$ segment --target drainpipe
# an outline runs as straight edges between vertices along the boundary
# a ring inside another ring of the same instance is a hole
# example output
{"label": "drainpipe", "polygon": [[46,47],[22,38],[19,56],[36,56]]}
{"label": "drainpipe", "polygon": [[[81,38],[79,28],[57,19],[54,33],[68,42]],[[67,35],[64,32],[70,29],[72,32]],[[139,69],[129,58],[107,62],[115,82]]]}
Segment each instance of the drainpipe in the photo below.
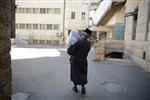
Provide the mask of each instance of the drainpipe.
{"label": "drainpipe", "polygon": [[63,43],[65,40],[65,14],[66,4],[66,0],[64,0],[64,7],[63,20],[63,35],[62,33],[63,39]]}

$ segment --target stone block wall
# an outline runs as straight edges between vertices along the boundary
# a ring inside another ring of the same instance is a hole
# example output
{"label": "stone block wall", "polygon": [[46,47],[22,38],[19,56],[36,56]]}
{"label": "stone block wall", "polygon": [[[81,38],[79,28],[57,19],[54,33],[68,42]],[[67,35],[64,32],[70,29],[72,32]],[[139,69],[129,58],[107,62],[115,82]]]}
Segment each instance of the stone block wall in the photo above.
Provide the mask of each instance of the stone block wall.
{"label": "stone block wall", "polygon": [[148,0],[139,0],[133,1],[127,0],[126,7],[126,13],[129,12],[135,11],[136,8],[138,8],[138,17],[137,24],[136,35],[136,39],[134,40],[132,40],[133,24],[133,16],[126,17],[126,21],[125,36],[125,41],[124,52],[125,56],[133,60],[138,64],[142,67],[141,68],[147,72],[150,72],[149,68],[150,62],[150,53],[149,55],[150,42],[149,42],[150,40],[147,40],[145,39],[146,35],[147,34],[149,29],[148,28],[150,16],[149,17],[150,6],[149,8],[150,4],[146,1]]}
{"label": "stone block wall", "polygon": [[11,100],[10,95],[11,97],[11,79],[12,81],[11,76],[11,59],[10,55],[11,45],[10,41],[11,31],[11,0],[0,0],[0,100]]}
{"label": "stone block wall", "polygon": [[103,61],[105,58],[105,42],[103,40],[102,42],[100,41],[94,44],[94,51],[93,60],[96,61]]}

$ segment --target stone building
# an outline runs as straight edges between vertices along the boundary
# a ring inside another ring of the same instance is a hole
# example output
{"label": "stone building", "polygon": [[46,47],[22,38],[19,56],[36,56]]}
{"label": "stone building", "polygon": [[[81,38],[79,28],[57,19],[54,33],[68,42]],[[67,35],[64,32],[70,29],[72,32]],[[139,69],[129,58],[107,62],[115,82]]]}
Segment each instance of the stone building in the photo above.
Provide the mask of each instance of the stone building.
{"label": "stone building", "polygon": [[16,36],[15,43],[32,44],[63,44],[65,39],[67,38],[69,33],[71,29],[76,29],[81,30],[87,27],[88,27],[89,15],[89,6],[90,2],[95,2],[95,1],[79,0],[29,0],[31,1],[25,0],[16,0],[17,9],[16,10]]}
{"label": "stone building", "polygon": [[0,0],[0,100],[10,100],[11,92],[11,58],[10,56],[11,44],[10,40],[11,36],[11,30],[12,32],[11,25],[12,25],[11,22],[12,22],[11,18],[12,14],[11,15],[12,10],[12,6],[11,5],[13,0]]}
{"label": "stone building", "polygon": [[126,3],[125,7],[126,11],[126,17],[125,40],[124,53],[126,58],[127,57],[133,60],[141,66],[141,68],[148,72],[150,72],[150,1],[148,0],[137,0],[135,1],[127,0]]}
{"label": "stone building", "polygon": [[[12,34],[12,35],[10,34],[15,32],[14,30],[13,32],[15,25],[15,19],[12,19],[15,14],[15,6],[14,0],[0,0],[0,38],[0,100],[11,100],[11,95],[12,91],[11,84],[12,79],[11,78],[11,71],[12,73],[11,66],[11,56],[10,58],[11,43],[10,38],[11,40],[11,36],[15,36]],[[30,18],[28,18],[29,17],[31,13],[43,13],[38,15],[42,16],[42,14],[48,12],[48,10],[45,11],[45,9],[41,8],[41,10],[36,8],[39,8],[33,4],[32,7],[36,7],[33,9],[34,8],[24,9],[20,9],[20,11],[16,10],[17,14],[16,15],[17,20],[16,23],[17,30],[15,31],[17,32],[16,36],[17,38],[19,33],[22,36],[20,37],[24,37],[24,36],[21,31],[22,30],[26,33],[27,36],[25,36],[24,40],[30,43],[35,43],[33,42],[42,43],[46,43],[42,41],[35,41],[41,37],[39,36],[32,41],[31,38],[33,38],[32,36],[25,32],[24,28],[28,28],[28,30],[26,30],[32,33],[32,34],[36,34],[36,33],[36,32],[31,32],[30,28],[38,29],[37,28],[43,29],[43,30],[39,30],[41,32],[37,34],[43,33],[43,31],[45,29],[45,23],[36,23],[35,18],[40,16],[32,15],[32,19]],[[23,17],[27,17],[26,21],[29,23],[23,23],[23,20],[19,18]],[[29,15],[26,15],[26,16],[22,14],[19,15],[18,13],[20,12],[25,13],[25,9]],[[57,16],[53,16],[55,20],[59,20],[63,17]],[[57,23],[53,23],[52,27],[58,29],[56,28],[62,29],[62,27],[57,27],[57,25],[55,26],[54,24],[59,24]],[[58,33],[58,34],[54,33],[53,35],[55,34],[55,37],[57,34],[59,39],[60,38],[61,41],[63,39],[58,36],[62,34]],[[47,27],[47,28],[51,28],[51,24],[50,26],[49,23],[46,23]],[[57,13],[59,13],[59,9],[55,9]],[[47,4],[45,4],[45,6],[41,2],[41,5],[45,7]],[[31,4],[26,4],[26,6],[30,6],[31,8]],[[18,8],[21,7],[22,6],[16,5]],[[62,14],[62,10],[60,10],[61,15]],[[61,21],[57,21],[57,22],[62,23]],[[54,13],[54,8],[52,12]],[[36,0],[39,1],[41,0]],[[58,2],[57,4],[59,5]],[[44,19],[47,20],[49,19]],[[18,29],[19,28],[20,28],[22,29]],[[49,12],[51,12],[50,10]],[[40,20],[39,22],[41,22]],[[47,21],[43,21],[45,22]],[[56,30],[55,31],[56,33]],[[42,38],[43,40],[43,37]],[[56,39],[57,37],[55,38]],[[51,44],[51,41],[50,42]]]}
{"label": "stone building", "polygon": [[33,44],[62,44],[63,42],[63,28],[64,10],[64,0],[25,0],[16,0],[16,7],[17,5],[16,14],[16,37],[15,41],[16,43]]}
{"label": "stone building", "polygon": [[65,37],[67,38],[69,33],[71,30],[72,29],[83,30],[83,29],[88,27],[89,17],[89,6],[90,2],[88,2],[85,0],[66,0],[66,4],[65,19]]}
{"label": "stone building", "polygon": [[[134,0],[136,1],[128,0],[102,0],[98,5],[92,18],[93,22],[93,26],[90,28],[101,33],[98,33],[98,38],[100,41],[102,37],[101,36],[102,33],[100,32],[105,32],[106,35],[105,38],[112,38],[116,40],[119,39],[124,40],[124,47],[123,49],[124,57],[127,58],[134,60],[135,62],[141,66],[141,68],[147,72],[150,72],[150,26],[150,1],[148,0]],[[110,29],[110,30],[108,29],[109,27]],[[123,31],[124,29],[124,33]]]}
{"label": "stone building", "polygon": [[[100,40],[108,39],[113,38],[113,39],[122,40],[124,39],[125,19],[124,17],[125,13],[124,7],[125,1],[126,0],[102,0],[97,4],[95,4],[95,3],[91,5],[90,9],[90,13],[92,13],[91,17],[90,15],[91,22],[92,20],[91,26],[92,26],[91,28],[92,30],[97,32],[97,39]],[[97,7],[93,9],[93,5],[94,6],[97,5]]]}
{"label": "stone building", "polygon": [[[97,41],[95,45],[94,44],[95,50],[93,60],[104,60],[106,56],[107,57],[122,58],[123,52],[124,37],[125,25],[125,9],[124,4],[125,6],[125,0],[99,0],[101,1],[97,4],[93,3],[90,8],[90,13],[92,13],[90,17],[91,25],[90,23],[91,27],[90,28],[94,31],[96,32],[97,37]],[[97,8],[96,6],[97,5]]]}

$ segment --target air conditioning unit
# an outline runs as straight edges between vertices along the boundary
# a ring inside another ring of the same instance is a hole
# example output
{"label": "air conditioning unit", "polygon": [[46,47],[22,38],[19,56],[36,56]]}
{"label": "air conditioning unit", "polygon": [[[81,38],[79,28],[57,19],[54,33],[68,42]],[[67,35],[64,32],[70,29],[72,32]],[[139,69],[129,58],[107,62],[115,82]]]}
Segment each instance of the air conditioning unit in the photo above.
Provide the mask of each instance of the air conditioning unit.
{"label": "air conditioning unit", "polygon": [[57,32],[56,35],[56,37],[61,37],[62,36],[62,32]]}

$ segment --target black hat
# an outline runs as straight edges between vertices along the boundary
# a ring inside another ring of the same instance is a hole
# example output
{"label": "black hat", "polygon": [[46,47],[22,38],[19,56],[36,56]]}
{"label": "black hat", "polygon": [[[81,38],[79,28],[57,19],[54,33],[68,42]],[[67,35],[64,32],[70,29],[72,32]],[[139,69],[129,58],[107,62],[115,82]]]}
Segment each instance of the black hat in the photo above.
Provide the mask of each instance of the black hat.
{"label": "black hat", "polygon": [[92,31],[90,29],[86,28],[87,29],[83,30],[86,34],[86,35],[91,36],[92,35]]}

